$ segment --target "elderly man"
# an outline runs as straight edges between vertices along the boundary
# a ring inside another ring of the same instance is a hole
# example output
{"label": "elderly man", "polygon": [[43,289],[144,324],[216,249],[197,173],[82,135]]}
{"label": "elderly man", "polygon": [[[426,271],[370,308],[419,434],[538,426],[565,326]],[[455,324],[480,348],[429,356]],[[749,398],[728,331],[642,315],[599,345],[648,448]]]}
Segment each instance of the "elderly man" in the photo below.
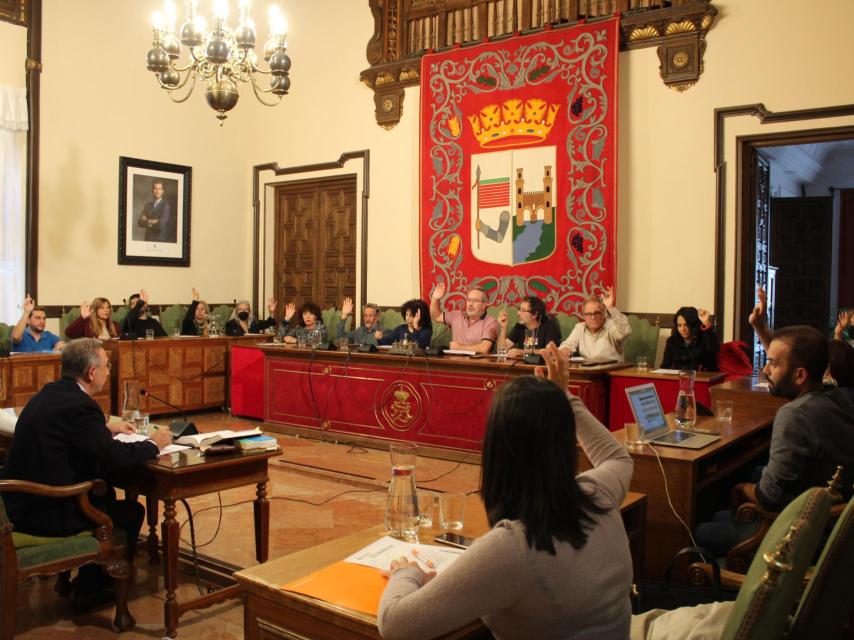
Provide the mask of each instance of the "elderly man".
{"label": "elderly man", "polygon": [[440,301],[447,291],[445,283],[439,283],[435,288],[431,297],[430,311],[432,320],[438,322],[442,322],[451,328],[452,338],[450,345],[450,349],[466,350],[484,354],[491,352],[498,338],[500,328],[496,319],[487,315],[486,310],[488,298],[486,292],[478,287],[473,287],[467,290],[466,305],[465,312],[457,311],[443,312],[440,307]]}
{"label": "elderly man", "polygon": [[375,303],[367,303],[362,310],[362,324],[352,331],[346,331],[346,324],[347,320],[354,310],[353,298],[347,297],[343,301],[340,318],[337,329],[338,338],[346,337],[349,342],[361,345],[368,344],[376,346],[383,333],[380,323],[380,309]]}
{"label": "elderly man", "polygon": [[[841,464],[844,468],[843,485],[849,493],[854,475],[854,406],[844,391],[835,387],[823,387],[822,380],[829,361],[828,341],[817,329],[805,326],[784,327],[769,336],[766,331],[760,330],[763,341],[768,340],[767,359],[764,371],[772,395],[790,400],[778,410],[773,422],[769,459],[757,483],[745,483],[735,486],[735,502],[751,501],[771,512],[779,511],[810,486],[823,486]],[[720,555],[753,532],[743,525],[739,525],[728,511],[716,514],[715,521],[699,525],[696,538],[699,544]],[[749,321],[756,326],[764,327],[764,300],[762,296]]]}
{"label": "elderly man", "polygon": [[[102,389],[109,375],[109,361],[100,340],[84,338],[69,343],[62,352],[60,380],[45,385],[27,404],[19,417],[5,469],[6,479],[26,480],[56,486],[73,484],[104,477],[111,472],[130,467],[157,456],[172,441],[169,431],[154,431],[148,441],[126,444],[113,439],[116,434],[133,432],[133,425],[127,423],[107,424],[102,410],[92,397]],[[75,499],[50,499],[26,494],[8,493],[3,496],[7,513],[17,531],[39,536],[64,537],[92,528],[92,523],[80,512]],[[92,503],[111,517],[115,526],[127,532],[128,552],[131,560],[145,510],[139,502],[117,499],[111,489],[106,496],[91,496]],[[108,581],[97,565],[82,569],[75,585],[74,610],[80,611],[105,600],[103,591]]]}
{"label": "elderly man", "polygon": [[588,298],[583,305],[583,321],[576,325],[568,338],[560,345],[560,349],[566,352],[571,356],[577,353],[582,357],[592,361],[624,361],[622,343],[632,333],[627,317],[616,308],[613,287],[609,287],[603,301],[595,297]]}
{"label": "elderly man", "polygon": [[22,352],[48,352],[61,350],[65,344],[60,338],[46,329],[46,313],[44,308],[36,307],[34,299],[28,294],[25,299],[23,306],[23,313],[11,333],[12,350]]}

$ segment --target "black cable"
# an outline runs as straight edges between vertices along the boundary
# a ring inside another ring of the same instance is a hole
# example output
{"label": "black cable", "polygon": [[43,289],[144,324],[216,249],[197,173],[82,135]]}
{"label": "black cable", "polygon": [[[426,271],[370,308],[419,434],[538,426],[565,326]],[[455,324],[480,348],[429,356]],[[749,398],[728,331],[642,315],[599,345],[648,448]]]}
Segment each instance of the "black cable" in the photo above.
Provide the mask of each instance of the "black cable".
{"label": "black cable", "polygon": [[196,549],[193,515],[192,511],[186,499],[181,498],[180,501],[184,506],[188,515],[188,521],[190,525],[191,542],[192,550],[192,556],[195,579],[200,596],[204,596],[205,594],[201,586],[199,572],[197,548]]}

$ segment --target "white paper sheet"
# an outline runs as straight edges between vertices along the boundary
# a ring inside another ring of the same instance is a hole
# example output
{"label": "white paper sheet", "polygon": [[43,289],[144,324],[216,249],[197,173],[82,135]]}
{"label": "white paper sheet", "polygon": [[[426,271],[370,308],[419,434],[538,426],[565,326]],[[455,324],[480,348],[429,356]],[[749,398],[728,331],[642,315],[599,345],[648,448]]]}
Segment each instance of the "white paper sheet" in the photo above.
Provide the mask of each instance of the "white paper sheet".
{"label": "white paper sheet", "polygon": [[678,375],[680,372],[680,370],[674,369],[670,369],[658,368],[660,369],[655,369],[651,371],[651,373],[658,374],[663,374]]}
{"label": "white paper sheet", "polygon": [[445,354],[450,355],[473,356],[478,352],[472,350],[452,349],[444,349]]}
{"label": "white paper sheet", "polygon": [[[136,433],[131,434],[119,434],[115,436],[115,439],[121,442],[129,443],[150,440],[147,436]],[[159,455],[171,454],[183,450],[190,449],[191,447],[175,444],[171,444],[161,450]]]}
{"label": "white paper sheet", "polygon": [[383,570],[389,570],[392,560],[403,557],[418,563],[424,571],[435,571],[440,573],[462,554],[465,550],[438,546],[405,542],[389,536],[385,536],[363,548],[345,559],[346,562],[367,566]]}

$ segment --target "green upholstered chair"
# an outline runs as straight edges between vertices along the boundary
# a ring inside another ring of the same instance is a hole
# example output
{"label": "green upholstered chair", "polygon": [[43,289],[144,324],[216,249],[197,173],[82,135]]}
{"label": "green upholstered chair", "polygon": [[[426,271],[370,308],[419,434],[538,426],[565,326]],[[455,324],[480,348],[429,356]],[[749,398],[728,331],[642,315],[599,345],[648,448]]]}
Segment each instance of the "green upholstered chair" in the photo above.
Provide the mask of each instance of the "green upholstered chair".
{"label": "green upholstered chair", "polygon": [[67,339],[65,332],[66,328],[75,320],[80,316],[80,307],[74,307],[69,310],[61,314],[60,318],[59,337],[64,340]]}
{"label": "green upholstered chair", "polygon": [[[135,621],[126,607],[130,583],[130,567],[126,557],[126,543],[124,531],[113,531],[112,519],[91,505],[88,496],[89,490],[102,495],[106,490],[106,484],[100,479],[67,486],[53,486],[18,480],[0,480],[0,544],[2,548],[2,619],[0,623],[0,640],[12,639],[14,635],[17,592],[17,583],[34,576],[59,574],[89,564],[100,564],[115,581],[116,605],[114,623],[120,632],[133,628]],[[81,512],[93,523],[93,530],[73,536],[61,538],[36,537],[16,532],[8,519],[2,499],[2,493],[15,492],[60,499],[76,498]]]}
{"label": "green upholstered chair", "polygon": [[659,335],[659,327],[642,318],[632,315],[628,315],[628,321],[632,331],[631,335],[623,342],[623,349],[625,361],[634,364],[639,356],[645,356],[652,369],[658,364],[655,361]]}
{"label": "green upholstered chair", "polygon": [[[338,323],[340,319],[340,312],[336,307],[331,307],[321,311],[322,320],[327,329],[329,340],[333,342],[337,339],[337,335]],[[351,323],[354,321],[352,318]]]}
{"label": "green upholstered chair", "polygon": [[125,305],[122,305],[117,308],[114,307],[112,317],[113,321],[117,324],[119,328],[119,332],[121,333],[123,326],[129,310]]}
{"label": "green upholstered chair", "polygon": [[11,349],[11,333],[12,327],[4,323],[0,323],[0,349]]}
{"label": "green upholstered chair", "polygon": [[839,638],[846,621],[850,619],[854,602],[854,521],[854,498],[852,498],[840,514],[819,558],[792,620],[788,635],[788,640],[810,640],[814,638]]}
{"label": "green upholstered chair", "polygon": [[229,319],[233,310],[233,305],[220,305],[210,310],[211,315],[215,316],[221,335],[225,335],[225,326]]}
{"label": "green upholstered chair", "polygon": [[[159,320],[164,329],[169,337],[174,334],[175,329],[180,329],[183,320],[189,307],[175,304],[165,309],[161,309]],[[224,330],[224,324],[222,326]]]}
{"label": "green upholstered chair", "polygon": [[571,316],[563,312],[558,312],[555,317],[560,327],[562,339],[564,340],[568,339],[573,330],[580,320],[576,316]]}
{"label": "green upholstered chair", "polygon": [[831,497],[828,489],[812,488],[803,493],[782,511],[768,531],[747,573],[720,640],[763,640],[782,637],[789,623],[789,616],[795,607],[803,588],[804,577],[822,537],[830,513]]}
{"label": "green upholstered chair", "polygon": [[[380,323],[384,331],[390,331],[392,330],[404,322],[403,315],[398,311],[394,309],[387,309],[382,312],[380,319]],[[435,331],[435,323],[433,323]]]}

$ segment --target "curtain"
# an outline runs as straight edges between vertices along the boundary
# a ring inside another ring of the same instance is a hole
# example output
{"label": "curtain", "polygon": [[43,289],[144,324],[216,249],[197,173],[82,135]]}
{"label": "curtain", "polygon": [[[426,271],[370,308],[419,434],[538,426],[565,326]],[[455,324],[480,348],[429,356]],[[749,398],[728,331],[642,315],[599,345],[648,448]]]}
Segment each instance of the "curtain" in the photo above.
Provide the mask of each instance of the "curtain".
{"label": "curtain", "polygon": [[25,157],[25,138],[28,127],[28,114],[25,88],[0,85],[0,322],[15,323],[20,315],[19,306],[25,294],[25,214],[23,192],[23,181]]}

